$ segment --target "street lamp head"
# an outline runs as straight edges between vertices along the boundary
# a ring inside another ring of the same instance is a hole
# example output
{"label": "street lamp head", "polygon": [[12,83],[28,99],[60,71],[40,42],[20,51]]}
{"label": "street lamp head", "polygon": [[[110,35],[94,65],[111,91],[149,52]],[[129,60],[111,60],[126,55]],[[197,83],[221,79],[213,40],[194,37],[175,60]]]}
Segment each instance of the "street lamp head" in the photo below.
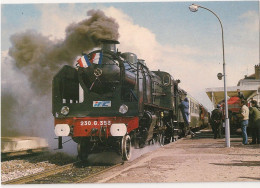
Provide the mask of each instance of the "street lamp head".
{"label": "street lamp head", "polygon": [[193,12],[194,12],[198,11],[199,5],[193,4],[189,6],[190,11]]}

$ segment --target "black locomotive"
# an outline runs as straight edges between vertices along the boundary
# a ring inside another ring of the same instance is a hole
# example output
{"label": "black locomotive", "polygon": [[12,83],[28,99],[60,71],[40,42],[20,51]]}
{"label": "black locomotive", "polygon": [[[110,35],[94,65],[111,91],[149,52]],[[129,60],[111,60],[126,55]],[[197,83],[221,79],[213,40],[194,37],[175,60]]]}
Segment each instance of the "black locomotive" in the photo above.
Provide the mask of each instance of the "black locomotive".
{"label": "black locomotive", "polygon": [[[100,49],[84,55],[77,67],[65,66],[56,74],[53,80],[53,107],[52,112],[55,119],[55,132],[59,139],[59,148],[62,148],[62,136],[70,136],[78,145],[78,155],[80,159],[86,159],[89,153],[104,151],[108,149],[117,151],[122,156],[123,160],[129,160],[131,156],[131,146],[138,148],[143,147],[149,143],[158,141],[162,145],[173,140],[182,134],[184,126],[179,107],[179,103],[187,93],[178,86],[180,81],[174,79],[169,73],[161,71],[150,71],[143,60],[137,58],[136,54],[130,53],[120,53],[116,48],[117,41],[109,40],[103,40]],[[195,122],[190,124],[195,128],[207,124],[207,119],[208,113],[202,106],[193,99],[189,98],[195,105],[190,105],[191,115],[191,123],[193,113],[198,117]],[[197,111],[192,112],[192,108],[197,106]]]}

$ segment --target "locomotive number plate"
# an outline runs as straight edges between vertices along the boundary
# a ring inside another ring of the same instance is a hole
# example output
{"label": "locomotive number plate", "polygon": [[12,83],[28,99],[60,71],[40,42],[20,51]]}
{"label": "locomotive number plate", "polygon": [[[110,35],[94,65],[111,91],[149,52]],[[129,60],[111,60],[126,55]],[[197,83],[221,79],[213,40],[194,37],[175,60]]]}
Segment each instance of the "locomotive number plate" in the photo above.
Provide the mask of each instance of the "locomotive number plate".
{"label": "locomotive number plate", "polygon": [[80,126],[103,126],[110,125],[113,123],[111,121],[107,121],[103,120],[105,121],[80,121]]}

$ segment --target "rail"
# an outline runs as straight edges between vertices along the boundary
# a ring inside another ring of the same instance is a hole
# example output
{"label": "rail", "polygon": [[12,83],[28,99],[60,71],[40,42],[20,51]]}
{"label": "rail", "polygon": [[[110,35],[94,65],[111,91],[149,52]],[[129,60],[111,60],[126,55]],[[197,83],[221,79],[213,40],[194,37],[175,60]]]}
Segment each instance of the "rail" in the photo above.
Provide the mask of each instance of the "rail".
{"label": "rail", "polygon": [[[30,183],[34,182],[34,184],[43,184],[36,181],[43,181],[44,183],[45,184],[50,182],[52,183],[56,183],[52,181],[54,180],[55,182],[55,178],[54,176],[60,177],[62,177],[62,175],[58,176],[56,175],[59,173],[61,173],[67,170],[72,170],[73,167],[77,166],[77,164],[81,164],[82,163],[81,161],[77,161],[77,162],[72,163],[59,167],[57,167],[44,171],[34,174],[11,180],[10,181],[2,182],[3,185],[12,184],[23,184]],[[66,182],[66,179],[65,182],[67,183],[81,183],[85,182],[91,178],[95,176],[110,170],[114,168],[123,164],[124,163],[121,163],[111,166],[108,167],[95,173],[88,174],[84,175],[85,177],[79,179],[73,180],[73,177],[70,181]],[[41,180],[39,179],[46,178],[47,178],[48,176],[50,180]],[[80,172],[81,168],[75,168],[79,170]],[[94,166],[97,168],[100,168],[98,167]]]}
{"label": "rail", "polygon": [[34,181],[34,180],[49,176],[55,174],[59,173],[72,168],[74,165],[78,163],[79,162],[76,162],[65,165],[61,166],[62,167],[57,167],[47,170],[34,174],[26,176],[19,178],[4,182],[1,183],[3,184],[24,184],[28,182]]}
{"label": "rail", "polygon": [[114,165],[110,167],[96,173],[90,175],[75,182],[73,183],[84,183],[85,182],[89,179],[100,174],[110,170],[114,168],[124,164],[125,163],[120,163],[115,165]]}

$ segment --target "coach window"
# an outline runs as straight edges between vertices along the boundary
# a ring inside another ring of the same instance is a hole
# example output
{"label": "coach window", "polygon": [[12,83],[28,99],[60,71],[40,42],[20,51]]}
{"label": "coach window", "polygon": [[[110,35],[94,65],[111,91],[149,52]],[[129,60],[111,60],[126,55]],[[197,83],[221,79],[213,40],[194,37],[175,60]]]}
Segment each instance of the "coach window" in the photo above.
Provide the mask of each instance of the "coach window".
{"label": "coach window", "polygon": [[194,113],[194,104],[195,103],[191,102],[191,112]]}

